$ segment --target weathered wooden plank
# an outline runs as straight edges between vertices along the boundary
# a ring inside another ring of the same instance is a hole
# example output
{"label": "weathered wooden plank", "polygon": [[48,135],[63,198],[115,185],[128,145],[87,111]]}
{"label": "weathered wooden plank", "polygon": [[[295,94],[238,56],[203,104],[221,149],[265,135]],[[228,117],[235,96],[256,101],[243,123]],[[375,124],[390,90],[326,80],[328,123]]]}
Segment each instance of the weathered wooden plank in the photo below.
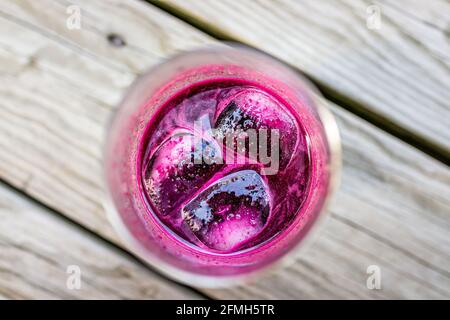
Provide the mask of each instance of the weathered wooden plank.
{"label": "weathered wooden plank", "polygon": [[[342,134],[344,162],[342,184],[330,209],[331,215],[317,240],[297,262],[283,272],[276,272],[273,277],[260,280],[258,284],[230,290],[209,293],[224,298],[239,297],[288,298],[450,298],[450,188],[450,171],[413,149],[337,108],[333,108]],[[366,286],[366,268],[371,265],[379,265],[382,275],[382,290],[368,290]]]}
{"label": "weathered wooden plank", "polygon": [[[0,297],[12,299],[175,299],[197,299],[201,297],[190,290],[158,276],[126,254],[96,238],[80,228],[68,222],[0,184],[0,251]],[[80,289],[73,286],[75,282],[70,281],[69,276],[74,275],[73,267],[80,271]]]}
{"label": "weathered wooden plank", "polygon": [[[448,27],[450,20],[450,2],[437,0],[423,2],[411,0],[394,1],[384,0],[379,1],[359,0],[355,1],[273,0],[239,1],[154,0],[153,2],[224,37],[238,40],[261,49],[301,69],[319,82],[332,89],[329,94],[345,95],[348,104],[402,136],[425,149],[430,149],[450,161],[450,132],[448,128],[450,115],[450,45]],[[377,9],[368,9],[375,4],[381,12],[380,29],[368,29],[366,19]]]}
{"label": "weathered wooden plank", "polygon": [[[0,4],[0,27],[8,32],[0,40],[1,85],[0,90],[0,149],[0,176],[27,193],[107,238],[120,243],[106,219],[102,209],[101,146],[106,123],[125,88],[135,76],[167,54],[213,40],[198,31],[143,3],[132,1],[75,1],[82,7],[84,30],[64,30],[66,2],[47,1],[45,13],[40,12],[33,1],[10,2],[4,1]],[[265,298],[354,298],[358,297],[371,298],[442,298],[450,296],[449,272],[450,174],[448,168],[352,115],[333,107],[342,132],[344,147],[343,184],[331,209],[332,215],[317,242],[303,258],[289,268],[252,286],[227,290],[207,291],[216,297]],[[383,276],[383,291],[370,291],[365,287],[366,267],[373,264],[380,265]],[[120,34],[128,45],[114,48],[105,40],[110,32]],[[159,31],[168,37],[157,41]]]}
{"label": "weathered wooden plank", "polygon": [[[17,150],[26,150],[26,158],[14,151],[3,155],[2,173],[33,195],[40,194],[39,198],[57,209],[68,209],[81,220],[88,221],[91,228],[112,237],[111,229],[104,219],[102,208],[98,200],[102,197],[101,182],[101,146],[107,121],[125,90],[138,73],[143,71],[168,54],[207,42],[208,38],[162,13],[141,2],[103,1],[81,1],[82,30],[70,30],[66,28],[66,8],[73,3],[65,1],[46,1],[41,2],[31,1],[3,1],[0,5],[0,16],[3,33],[1,41],[0,58],[2,69],[2,85],[0,93],[4,99],[1,112],[5,122],[0,129],[3,136],[13,136],[24,143]],[[127,46],[120,48],[112,47],[106,39],[111,32],[126,35]],[[19,142],[8,138],[4,143],[12,147]],[[27,169],[29,159],[34,159],[33,170]],[[36,143],[28,144],[38,138],[42,148],[36,148]],[[18,132],[17,128],[25,126],[28,132]],[[67,193],[66,198],[60,197],[61,190]],[[43,5],[47,10],[39,10]]]}

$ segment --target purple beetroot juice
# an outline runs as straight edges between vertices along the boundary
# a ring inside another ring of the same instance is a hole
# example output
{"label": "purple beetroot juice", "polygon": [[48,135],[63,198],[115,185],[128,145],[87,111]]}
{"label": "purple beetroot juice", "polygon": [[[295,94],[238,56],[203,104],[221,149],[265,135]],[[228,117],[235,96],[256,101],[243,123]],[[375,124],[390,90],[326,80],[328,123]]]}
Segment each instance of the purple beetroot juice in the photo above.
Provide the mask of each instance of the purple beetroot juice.
{"label": "purple beetroot juice", "polygon": [[178,56],[157,67],[138,81],[122,104],[112,124],[106,147],[106,177],[111,200],[108,207],[113,222],[135,253],[170,276],[190,284],[216,287],[243,280],[279,260],[300,243],[319,217],[329,196],[335,172],[333,165],[337,134],[333,119],[315,102],[310,87],[288,68],[263,55],[247,49],[221,48],[195,51]]}

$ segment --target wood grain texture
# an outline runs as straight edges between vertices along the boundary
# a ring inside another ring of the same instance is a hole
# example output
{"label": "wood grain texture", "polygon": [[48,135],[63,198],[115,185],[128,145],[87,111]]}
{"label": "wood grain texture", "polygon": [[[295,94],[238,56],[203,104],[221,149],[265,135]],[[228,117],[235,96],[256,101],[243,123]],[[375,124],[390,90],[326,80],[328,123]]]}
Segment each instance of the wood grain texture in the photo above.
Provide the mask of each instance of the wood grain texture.
{"label": "wood grain texture", "polygon": [[[449,128],[450,110],[450,37],[449,33],[450,17],[450,2],[442,0],[435,0],[425,3],[413,0],[391,1],[348,0],[344,1],[287,0],[223,1],[207,0],[203,1],[189,0],[153,0],[158,4],[227,38],[235,39],[263,50],[297,67],[319,82],[332,89],[331,95],[344,95],[346,103],[374,120],[387,126],[415,144],[429,147],[450,161],[450,132]],[[367,29],[368,6],[377,5],[381,12],[380,30]]]}
{"label": "wood grain texture", "polygon": [[[105,1],[75,1],[83,10],[82,30],[64,29],[66,1],[1,1],[0,6],[0,28],[6,31],[0,39],[0,149],[0,177],[91,230],[119,244],[119,240],[107,221],[102,208],[101,148],[107,122],[124,90],[136,76],[168,54],[214,40],[191,27],[144,3],[132,1],[109,0]],[[222,298],[450,298],[450,267],[450,173],[447,167],[339,108],[333,107],[343,136],[344,156],[343,182],[331,210],[331,215],[315,245],[292,266],[251,286],[226,290],[208,290],[209,295]],[[373,264],[381,266],[383,290],[371,291],[366,288],[366,267]],[[119,48],[111,46],[106,39],[109,33],[117,33],[125,39],[127,45]],[[47,10],[39,10],[43,2]]]}
{"label": "wood grain texture", "polygon": [[[129,256],[102,241],[70,223],[12,191],[0,184],[0,258],[0,296],[9,299],[199,299],[198,295],[186,288],[177,285],[152,272]],[[81,286],[79,290],[67,288],[68,275],[67,271],[69,266],[77,266],[80,271]]]}
{"label": "wood grain texture", "polygon": [[[0,61],[2,68],[0,93],[2,97],[0,136],[7,138],[3,142],[11,152],[2,153],[1,173],[12,182],[56,209],[69,212],[79,220],[86,222],[92,230],[114,237],[109,225],[105,220],[100,202],[102,195],[101,156],[103,139],[107,123],[125,90],[136,76],[167,55],[209,41],[202,34],[141,2],[129,1],[83,1],[77,2],[82,8],[82,30],[65,29],[67,16],[66,9],[72,2],[46,0],[41,2],[31,1],[3,1],[0,5],[0,21],[3,32],[0,48]],[[106,38],[112,32],[126,37],[127,46],[120,48],[112,47]],[[21,157],[17,150],[26,150],[27,157]]]}
{"label": "wood grain texture", "polygon": [[[415,150],[345,112],[333,107],[342,134],[344,166],[341,187],[330,209],[330,217],[315,243],[293,265],[282,272],[278,272],[269,278],[260,280],[257,285],[212,293],[223,298],[237,297],[242,298],[258,297],[267,298],[324,298],[328,299],[351,298],[387,298],[391,299],[416,298],[450,298],[450,173],[447,168],[419,153]],[[366,287],[366,268],[371,265],[378,265],[382,272],[382,290],[369,291]]]}

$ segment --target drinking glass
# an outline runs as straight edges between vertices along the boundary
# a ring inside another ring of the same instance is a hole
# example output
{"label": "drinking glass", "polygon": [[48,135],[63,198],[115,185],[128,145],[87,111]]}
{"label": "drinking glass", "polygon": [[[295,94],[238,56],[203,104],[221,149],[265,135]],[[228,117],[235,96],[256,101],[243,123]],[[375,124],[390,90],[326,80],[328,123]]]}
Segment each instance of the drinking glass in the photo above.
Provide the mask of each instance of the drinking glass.
{"label": "drinking glass", "polygon": [[[272,270],[281,263],[308,253],[303,249],[321,224],[326,214],[326,207],[338,183],[340,171],[340,139],[335,121],[319,93],[305,77],[290,67],[265,54],[250,48],[227,44],[219,44],[175,55],[153,67],[134,82],[115,113],[107,132],[104,154],[104,172],[107,192],[105,206],[109,219],[129,250],[147,263],[169,277],[189,285],[214,288],[240,284]],[[144,194],[141,176],[142,166],[142,144],[148,125],[157,111],[172,97],[192,83],[219,78],[224,79],[229,77],[258,82],[264,81],[265,86],[277,93],[297,113],[309,137],[312,176],[307,198],[302,205],[302,214],[298,214],[281,233],[253,248],[233,253],[211,253],[194,247],[165,227],[154,213]]]}

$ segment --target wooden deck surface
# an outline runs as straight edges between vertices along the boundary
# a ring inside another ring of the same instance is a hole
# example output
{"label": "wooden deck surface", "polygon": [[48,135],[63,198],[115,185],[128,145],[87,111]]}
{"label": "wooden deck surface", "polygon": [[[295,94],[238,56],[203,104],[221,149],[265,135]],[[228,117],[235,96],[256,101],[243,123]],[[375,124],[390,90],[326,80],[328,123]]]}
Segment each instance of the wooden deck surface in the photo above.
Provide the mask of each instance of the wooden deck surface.
{"label": "wooden deck surface", "polygon": [[[381,30],[369,30],[366,25],[366,9],[372,3],[361,1],[204,1],[186,0],[154,1],[116,0],[74,1],[54,0],[32,1],[0,1],[0,181],[0,298],[230,298],[249,299],[356,298],[379,299],[402,298],[450,299],[450,170],[447,164],[450,157],[450,69],[449,2],[437,0],[426,6],[414,1],[374,1],[381,9]],[[251,285],[223,290],[206,290],[181,286],[161,276],[129,254],[109,224],[101,205],[103,197],[101,150],[107,122],[125,90],[138,75],[171,54],[207,43],[217,42],[217,38],[237,40],[268,52],[304,72],[317,82],[338,122],[343,142],[343,179],[329,218],[315,243],[296,263]],[[79,265],[83,273],[81,290],[68,290],[66,286],[68,265]],[[73,4],[81,7],[82,27],[79,31],[66,29],[67,7]],[[382,276],[382,290],[369,290],[366,286],[368,265],[379,265]],[[125,42],[119,46],[111,43],[111,34],[120,37]]]}

